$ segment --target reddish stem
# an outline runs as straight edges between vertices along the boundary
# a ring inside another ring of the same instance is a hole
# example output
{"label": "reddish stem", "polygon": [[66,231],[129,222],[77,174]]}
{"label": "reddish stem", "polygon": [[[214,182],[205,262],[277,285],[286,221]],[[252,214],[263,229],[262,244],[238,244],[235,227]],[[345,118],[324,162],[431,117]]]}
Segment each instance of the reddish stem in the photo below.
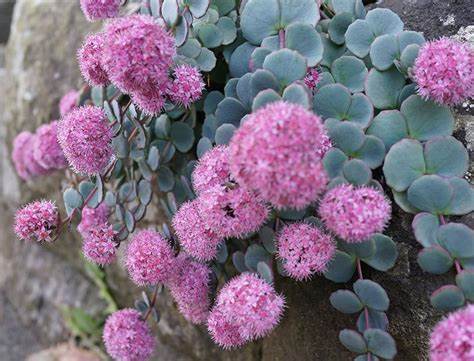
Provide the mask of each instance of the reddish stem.
{"label": "reddish stem", "polygon": [[158,285],[156,285],[154,291],[152,299],[147,311],[143,318],[144,318],[145,322],[151,313],[154,307],[157,299]]}
{"label": "reddish stem", "polygon": [[280,29],[279,32],[279,39],[280,47],[281,49],[285,48],[286,44],[285,43],[285,31],[284,29]]}
{"label": "reddish stem", "polygon": [[[368,308],[366,307],[364,307],[364,314],[366,325],[365,330],[366,328],[366,330],[370,328],[370,321],[369,317]],[[358,257],[357,260],[357,266],[358,276],[360,280],[364,280],[363,276],[360,259]],[[368,353],[367,356],[367,360],[370,361],[372,360],[371,353]]]}

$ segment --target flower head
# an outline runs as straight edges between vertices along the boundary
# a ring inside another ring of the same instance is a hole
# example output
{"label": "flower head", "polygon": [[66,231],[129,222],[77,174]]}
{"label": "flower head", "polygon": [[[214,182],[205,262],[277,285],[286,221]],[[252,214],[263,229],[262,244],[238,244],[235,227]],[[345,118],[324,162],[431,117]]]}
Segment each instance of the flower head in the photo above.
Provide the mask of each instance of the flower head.
{"label": "flower head", "polygon": [[430,345],[430,361],[470,361],[474,360],[474,305],[471,304],[466,307],[451,314],[438,323],[431,334]]}
{"label": "flower head", "polygon": [[282,296],[278,295],[272,286],[255,274],[249,273],[244,273],[232,279],[222,288],[217,297],[216,302],[211,312],[210,319],[214,313],[218,313],[224,323],[213,327],[208,327],[214,339],[218,339],[219,335],[213,333],[220,328],[236,327],[240,335],[246,341],[250,341],[267,335],[279,322],[283,312],[284,304],[284,300]]}
{"label": "flower head", "polygon": [[230,187],[217,185],[201,195],[198,199],[200,210],[204,222],[211,229],[225,238],[230,237],[240,237],[252,232],[256,231],[261,227],[268,217],[269,211],[267,206],[253,193],[237,185]]}
{"label": "flower head", "polygon": [[75,109],[69,113],[60,121],[58,129],[58,140],[69,163],[76,172],[91,175],[102,171],[109,163],[113,154],[111,143],[112,139],[112,131],[110,127],[105,113],[101,108],[93,106],[85,106]]}
{"label": "flower head", "polygon": [[200,99],[205,85],[203,81],[202,76],[198,69],[192,66],[184,64],[178,66],[173,70],[174,78],[173,82],[170,87],[169,95],[172,101],[182,105],[187,108],[193,103]]}
{"label": "flower head", "polygon": [[59,106],[60,112],[61,117],[65,116],[65,115],[78,106],[79,94],[80,93],[74,90],[72,90],[68,92],[61,98]]}
{"label": "flower head", "polygon": [[460,103],[469,98],[474,97],[474,48],[469,43],[462,43],[452,39],[446,38],[441,39],[425,43],[421,48],[415,62],[413,70],[415,80],[418,86],[418,92],[423,98],[433,100],[438,103],[449,105],[455,105]]}
{"label": "flower head", "polygon": [[36,132],[36,137],[34,137],[33,152],[34,159],[45,169],[62,169],[66,167],[67,163],[62,150],[58,142],[57,133],[58,121],[52,121],[51,123],[40,126]]}
{"label": "flower head", "polygon": [[216,256],[218,245],[222,242],[223,237],[215,232],[206,224],[205,219],[206,215],[201,213],[199,207],[199,199],[183,203],[172,219],[172,224],[178,239],[185,252],[195,258],[201,261],[210,261]]}
{"label": "flower head", "polygon": [[309,89],[314,91],[315,90],[318,83],[319,83],[320,77],[319,73],[317,69],[318,68],[310,68],[307,73],[304,79],[304,82],[305,84]]}
{"label": "flower head", "polygon": [[103,202],[95,208],[84,207],[82,210],[82,214],[81,221],[78,226],[77,229],[84,239],[86,238],[90,231],[98,226],[105,225],[107,222],[109,214],[109,209],[107,205]]}
{"label": "flower head", "polygon": [[81,8],[84,14],[88,21],[94,21],[102,19],[112,18],[118,16],[121,0],[80,0]]}
{"label": "flower head", "polygon": [[49,174],[52,171],[45,168],[36,160],[35,156],[35,146],[36,142],[37,134],[33,134],[28,142],[24,144],[23,153],[24,162],[27,171],[31,178],[32,177],[40,176]]}
{"label": "flower head", "polygon": [[21,208],[16,212],[14,228],[16,235],[21,239],[26,240],[47,241],[52,241],[52,237],[53,233],[57,228],[59,224],[59,214],[56,205],[50,201],[42,200],[44,201],[36,201]]}
{"label": "flower head", "polygon": [[133,91],[132,96],[133,103],[139,107],[145,114],[151,115],[155,115],[160,113],[164,107],[166,101],[163,90],[153,88],[149,89],[145,89],[138,91]]}
{"label": "flower head", "polygon": [[144,15],[132,15],[121,18],[117,18],[108,23],[105,28],[102,63],[111,81],[125,93],[141,92],[148,95],[153,91],[157,91],[161,94],[165,93],[169,82],[168,73],[176,51],[174,39],[167,30],[150,16]]}
{"label": "flower head", "polygon": [[174,269],[175,262],[175,258],[173,250],[166,240],[158,232],[151,230],[142,230],[134,235],[127,249],[126,256],[126,266],[133,282],[140,286],[151,285],[167,282],[171,276]]}
{"label": "flower head", "polygon": [[303,280],[308,278],[316,272],[324,272],[329,262],[335,254],[336,247],[335,243],[330,236],[324,233],[316,227],[303,223],[294,223],[284,227],[279,234],[277,240],[278,256],[283,262],[283,266],[289,276],[297,280]]}
{"label": "flower head", "polygon": [[26,147],[28,143],[30,143],[33,136],[31,132],[23,131],[17,135],[13,141],[12,158],[13,163],[18,174],[23,180],[27,180],[31,178],[32,175],[29,173],[28,168],[26,163],[25,152]]}
{"label": "flower head", "polygon": [[102,33],[92,34],[88,36],[82,46],[78,51],[77,56],[81,73],[85,80],[92,86],[105,86],[108,82],[108,78],[107,74],[103,68],[101,61],[103,50],[104,37]]}
{"label": "flower head", "polygon": [[113,313],[106,320],[103,333],[103,338],[107,353],[114,359],[122,361],[145,361],[150,359],[155,347],[155,340],[150,329],[144,320],[142,320],[139,312],[133,309],[123,309]]}
{"label": "flower head", "polygon": [[192,179],[193,187],[197,194],[200,194],[212,188],[217,185],[225,185],[226,183],[231,181],[229,158],[229,148],[226,146],[219,145],[206,152],[199,161],[192,174]]}
{"label": "flower head", "polygon": [[117,245],[115,241],[116,234],[111,225],[103,224],[90,229],[83,242],[83,255],[92,262],[102,265],[112,264],[116,257],[116,247]]}
{"label": "flower head", "polygon": [[209,287],[212,271],[207,265],[194,261],[182,253],[176,260],[175,273],[169,283],[171,294],[175,300],[182,315],[188,320],[193,323],[198,324],[204,323],[207,319],[210,304],[209,299]]}
{"label": "flower head", "polygon": [[364,186],[357,188],[349,184],[343,184],[328,191],[322,200],[319,209],[319,213],[327,228],[333,232],[339,237],[345,241],[355,243],[364,242],[376,233],[383,231],[391,215],[391,206],[389,200],[381,193],[373,188]]}
{"label": "flower head", "polygon": [[251,114],[245,122],[235,133],[230,144],[230,162],[232,174],[240,185],[250,189],[260,194],[263,200],[271,203],[278,208],[292,208],[301,209],[316,200],[327,184],[327,177],[322,165],[319,153],[323,136],[325,131],[319,117],[299,105],[279,101],[268,105]]}
{"label": "flower head", "polygon": [[214,342],[225,349],[228,349],[238,347],[243,345],[248,341],[241,335],[240,331],[239,326],[231,322],[229,322],[226,316],[220,308],[214,308],[210,313],[208,318],[207,323],[208,330]]}

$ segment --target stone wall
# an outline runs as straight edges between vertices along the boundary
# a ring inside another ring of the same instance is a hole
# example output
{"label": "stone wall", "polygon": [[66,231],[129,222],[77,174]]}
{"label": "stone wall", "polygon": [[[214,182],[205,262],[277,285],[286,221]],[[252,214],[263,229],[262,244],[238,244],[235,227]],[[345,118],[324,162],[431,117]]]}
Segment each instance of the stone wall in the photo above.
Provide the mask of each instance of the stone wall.
{"label": "stone wall", "polygon": [[[16,341],[0,332],[0,354],[8,338],[11,360],[22,360],[27,353],[69,338],[61,317],[60,304],[81,307],[93,312],[99,312],[104,305],[97,295],[97,289],[82,269],[77,238],[73,234],[65,236],[52,247],[41,247],[16,241],[12,231],[12,214],[18,205],[39,197],[51,197],[60,200],[60,175],[25,184],[16,177],[9,160],[12,139],[22,129],[34,130],[37,126],[58,116],[57,103],[62,94],[81,83],[75,59],[75,52],[85,34],[93,30],[93,26],[85,21],[75,0],[18,0],[15,9],[10,37],[6,51],[5,71],[0,70],[0,185],[0,319],[2,326],[7,320],[20,321],[8,329],[25,336]],[[243,360],[256,361],[349,360],[352,356],[340,346],[337,336],[340,329],[354,326],[355,320],[351,316],[343,315],[331,308],[328,299],[330,293],[341,287],[318,277],[308,283],[297,283],[287,280],[277,280],[277,288],[287,296],[288,307],[281,325],[266,339],[235,352],[224,352],[217,349],[209,339],[205,330],[188,324],[177,312],[169,297],[165,294],[158,299],[162,315],[157,334],[159,341],[157,355],[160,360]],[[374,272],[367,275],[385,286],[392,302],[389,312],[391,333],[396,338],[399,350],[397,359],[407,361],[426,360],[427,334],[438,317],[428,303],[428,294],[440,285],[451,280],[453,276],[431,277],[421,271],[416,263],[416,254],[419,248],[412,235],[410,227],[411,217],[396,209],[389,233],[399,245],[400,257],[395,268],[386,274]],[[469,0],[430,1],[426,0],[383,0],[377,5],[392,8],[406,21],[407,28],[423,31],[428,38],[455,34],[460,27],[466,27],[473,18]],[[107,270],[110,284],[120,305],[129,307],[141,291],[130,284],[120,265]],[[473,122],[472,116],[459,116],[457,136],[463,141],[472,136]],[[156,209],[146,217],[152,221],[161,215]],[[25,346],[14,348],[22,339],[26,339]],[[473,222],[466,216],[466,222]]]}

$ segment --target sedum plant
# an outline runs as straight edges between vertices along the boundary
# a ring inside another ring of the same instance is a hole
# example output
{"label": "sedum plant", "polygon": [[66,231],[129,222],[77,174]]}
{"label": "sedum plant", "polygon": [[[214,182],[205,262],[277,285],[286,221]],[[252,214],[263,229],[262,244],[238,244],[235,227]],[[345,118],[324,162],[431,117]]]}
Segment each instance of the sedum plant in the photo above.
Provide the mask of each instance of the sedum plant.
{"label": "sedum plant", "polygon": [[[116,261],[116,249],[125,246],[125,265],[132,281],[139,287],[149,287],[152,295],[136,302],[136,308],[117,311],[106,320],[103,338],[108,355],[118,360],[148,360],[156,344],[147,322],[150,315],[159,323],[155,302],[162,285],[169,288],[180,312],[189,322],[206,325],[213,340],[223,348],[234,348],[268,335],[284,315],[285,301],[274,282],[275,273],[302,282],[318,274],[343,285],[355,280],[350,289],[342,288],[329,296],[330,304],[339,312],[359,315],[354,329],[342,329],[338,340],[360,360],[393,359],[397,352],[395,342],[388,331],[390,299],[383,286],[366,277],[369,268],[386,273],[397,260],[396,242],[383,233],[390,219],[392,202],[405,211],[414,214],[413,231],[422,248],[417,261],[423,270],[440,275],[456,268],[455,284],[443,286],[430,297],[434,308],[452,311],[474,300],[474,232],[463,224],[452,222],[451,217],[470,213],[474,206],[472,186],[463,177],[469,164],[466,148],[452,136],[454,119],[448,107],[474,95],[474,57],[472,47],[446,38],[427,43],[421,33],[405,30],[399,16],[387,9],[365,10],[361,0],[155,0],[122,2],[113,0],[80,0],[83,11],[89,21],[105,19],[103,30],[88,36],[78,53],[79,66],[87,85],[65,95],[60,104],[61,120],[39,128],[35,133],[21,132],[14,141],[12,158],[20,178],[27,181],[68,167],[63,197],[66,215],[62,216],[53,201],[37,201],[17,211],[14,229],[20,239],[52,242],[73,225],[82,236],[84,257],[103,267]],[[431,344],[433,359],[469,359],[473,352],[472,342],[461,346],[442,335],[455,328],[458,335],[468,334],[471,322],[458,323],[454,314],[436,328]],[[169,220],[148,229],[135,229],[145,216],[154,194]],[[463,311],[472,319],[471,305]]]}

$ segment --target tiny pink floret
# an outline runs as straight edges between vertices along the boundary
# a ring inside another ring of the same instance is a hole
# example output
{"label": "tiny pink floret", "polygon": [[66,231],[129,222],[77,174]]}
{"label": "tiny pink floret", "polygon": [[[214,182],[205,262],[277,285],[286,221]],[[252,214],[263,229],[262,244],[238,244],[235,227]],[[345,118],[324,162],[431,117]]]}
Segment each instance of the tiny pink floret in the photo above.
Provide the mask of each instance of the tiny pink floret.
{"label": "tiny pink floret", "polygon": [[192,66],[184,64],[176,67],[173,72],[174,76],[174,80],[170,87],[169,95],[171,100],[175,103],[180,104],[188,109],[190,105],[200,99],[205,86],[202,76],[199,70]]}
{"label": "tiny pink floret", "polygon": [[105,86],[108,82],[108,78],[107,74],[102,66],[102,62],[101,61],[103,52],[104,34],[102,33],[98,33],[96,34],[92,34],[88,36],[82,46],[78,51],[77,56],[81,73],[84,79],[92,86]]}
{"label": "tiny pink floret", "polygon": [[61,117],[65,116],[65,115],[78,106],[79,96],[79,92],[75,90],[68,91],[61,99],[59,104],[59,108]]}
{"label": "tiny pink floret", "polygon": [[109,214],[109,209],[107,205],[103,202],[95,208],[84,207],[82,211],[82,216],[81,221],[78,226],[77,229],[84,239],[86,238],[90,231],[98,226],[105,225],[107,222]]}
{"label": "tiny pink floret", "polygon": [[217,185],[225,185],[226,183],[231,181],[229,158],[229,148],[226,146],[218,145],[205,153],[199,161],[192,174],[192,179],[193,187],[197,194],[200,194],[212,188]]}
{"label": "tiny pink floret", "polygon": [[42,125],[36,131],[36,135],[33,146],[33,154],[34,158],[39,165],[45,169],[51,170],[67,168],[67,162],[57,138],[58,121],[52,121],[51,123]]}

